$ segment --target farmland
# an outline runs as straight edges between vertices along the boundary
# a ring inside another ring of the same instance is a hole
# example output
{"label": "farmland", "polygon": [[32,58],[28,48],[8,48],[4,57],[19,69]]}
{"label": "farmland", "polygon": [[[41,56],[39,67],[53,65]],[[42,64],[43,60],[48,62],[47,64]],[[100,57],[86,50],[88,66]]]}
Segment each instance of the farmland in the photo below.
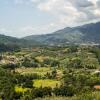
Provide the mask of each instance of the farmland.
{"label": "farmland", "polygon": [[[20,51],[6,52],[1,53],[0,62],[1,69],[0,75],[1,79],[0,84],[1,93],[0,98],[5,97],[5,100],[8,98],[11,100],[12,97],[19,100],[47,100],[75,100],[92,100],[93,97],[97,100],[99,100],[99,88],[94,88],[99,86],[100,84],[100,48],[98,47],[86,46],[67,46],[65,47],[42,47],[26,48],[22,48]],[[9,87],[6,87],[5,89],[1,88],[7,86],[7,85],[7,83]],[[7,88],[8,92],[3,91]],[[6,83],[4,84],[1,83]]]}
{"label": "farmland", "polygon": [[39,87],[50,87],[55,88],[57,86],[55,85],[60,86],[60,82],[55,80],[46,79],[44,80],[36,80],[32,81],[34,82],[34,85],[32,86]]}
{"label": "farmland", "polygon": [[35,74],[35,73],[39,75],[43,75],[42,76],[46,74],[48,72],[50,72],[50,68],[43,67],[41,68],[16,68],[16,72],[19,72],[21,74],[25,74],[23,75],[28,74]]}

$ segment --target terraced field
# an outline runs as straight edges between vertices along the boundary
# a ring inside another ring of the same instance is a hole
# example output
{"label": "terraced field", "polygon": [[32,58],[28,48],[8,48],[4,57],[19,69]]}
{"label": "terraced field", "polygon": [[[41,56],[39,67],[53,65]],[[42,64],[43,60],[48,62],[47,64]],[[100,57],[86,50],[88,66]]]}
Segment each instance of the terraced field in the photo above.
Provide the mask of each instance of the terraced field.
{"label": "terraced field", "polygon": [[33,86],[38,88],[41,87],[49,87],[53,88],[57,86],[60,86],[61,82],[56,80],[44,79],[46,80],[34,80],[33,83],[34,83]]}

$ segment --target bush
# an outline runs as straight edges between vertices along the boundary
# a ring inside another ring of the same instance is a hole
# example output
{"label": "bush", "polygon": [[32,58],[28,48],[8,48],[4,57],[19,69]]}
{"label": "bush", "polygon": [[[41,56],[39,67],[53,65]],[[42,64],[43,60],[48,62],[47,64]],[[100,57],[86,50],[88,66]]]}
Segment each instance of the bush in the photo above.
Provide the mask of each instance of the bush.
{"label": "bush", "polygon": [[62,87],[57,88],[59,87],[54,88],[53,93],[57,96],[73,96],[75,93],[75,91],[73,87],[71,86],[60,86]]}
{"label": "bush", "polygon": [[52,88],[50,87],[43,87],[45,88],[39,87],[41,88],[36,88],[32,89],[32,96],[33,98],[42,97],[40,98],[47,96],[51,96],[52,94]]}

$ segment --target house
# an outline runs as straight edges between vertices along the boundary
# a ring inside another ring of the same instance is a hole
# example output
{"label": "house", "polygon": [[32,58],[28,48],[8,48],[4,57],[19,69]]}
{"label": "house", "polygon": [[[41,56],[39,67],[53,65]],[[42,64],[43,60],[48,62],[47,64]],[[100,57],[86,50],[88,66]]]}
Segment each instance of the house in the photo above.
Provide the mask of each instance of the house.
{"label": "house", "polygon": [[100,90],[100,85],[96,85],[95,84],[94,89],[99,90]]}

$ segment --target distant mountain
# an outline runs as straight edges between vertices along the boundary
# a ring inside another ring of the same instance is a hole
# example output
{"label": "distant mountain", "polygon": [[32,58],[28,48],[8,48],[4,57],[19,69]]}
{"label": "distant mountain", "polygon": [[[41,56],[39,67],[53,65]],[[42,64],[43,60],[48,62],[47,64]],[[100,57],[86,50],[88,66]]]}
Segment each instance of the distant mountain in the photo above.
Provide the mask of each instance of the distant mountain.
{"label": "distant mountain", "polygon": [[23,47],[30,46],[46,45],[59,45],[74,44],[83,44],[81,43],[89,44],[87,43],[92,44],[100,44],[100,22],[96,23],[92,23],[81,26],[73,27],[68,27],[61,30],[59,30],[50,34],[42,35],[33,35],[25,37],[20,39],[13,37],[2,35],[0,35],[0,44],[11,44],[15,45],[15,44]]}
{"label": "distant mountain", "polygon": [[19,43],[17,42],[21,40],[13,37],[2,35],[0,35],[0,43],[8,44],[12,44]]}
{"label": "distant mountain", "polygon": [[9,36],[1,35],[0,33],[0,44],[11,45],[16,45],[24,47],[29,46],[36,45],[40,44],[34,41],[31,41],[33,42],[23,39],[21,39]]}
{"label": "distant mountain", "polygon": [[53,45],[69,44],[74,43],[78,44],[83,43],[87,44],[88,43],[93,43],[91,44],[95,43],[99,43],[100,45],[100,22],[96,22],[98,23],[92,23],[81,26],[73,27],[68,27],[58,31],[51,33],[53,34],[39,35],[33,35],[25,37],[23,38],[26,40],[36,41],[42,43],[42,44]]}

